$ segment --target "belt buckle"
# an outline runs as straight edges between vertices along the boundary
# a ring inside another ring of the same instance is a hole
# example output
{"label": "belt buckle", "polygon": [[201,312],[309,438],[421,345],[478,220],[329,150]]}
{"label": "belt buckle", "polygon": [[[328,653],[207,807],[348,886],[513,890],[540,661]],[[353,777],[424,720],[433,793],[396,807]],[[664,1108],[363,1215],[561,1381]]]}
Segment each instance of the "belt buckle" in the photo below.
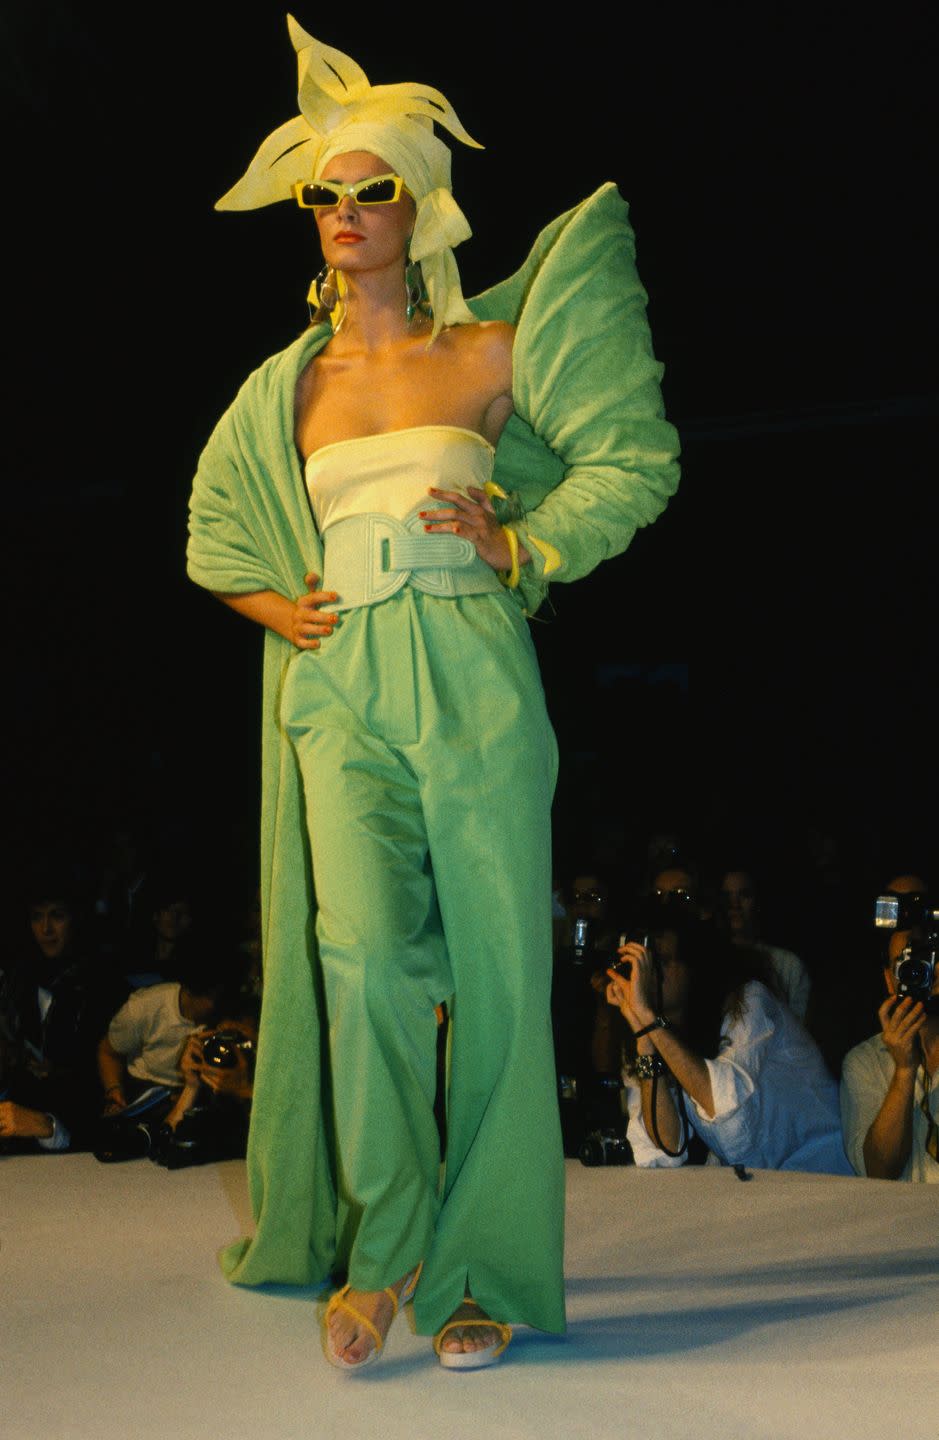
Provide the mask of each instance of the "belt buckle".
{"label": "belt buckle", "polygon": [[404,586],[408,578],[408,571],[392,564],[394,541],[403,528],[393,517],[377,514],[369,514],[366,518],[367,525],[365,541],[365,604],[373,604],[389,598]]}
{"label": "belt buckle", "polygon": [[403,538],[395,548],[401,559],[407,558],[409,565],[409,582],[415,588],[432,595],[445,598],[454,598],[458,592],[453,571],[469,568],[477,558],[475,547],[466,539],[448,532],[429,534],[424,531],[424,523],[419,516],[413,516],[404,527],[407,538]]}

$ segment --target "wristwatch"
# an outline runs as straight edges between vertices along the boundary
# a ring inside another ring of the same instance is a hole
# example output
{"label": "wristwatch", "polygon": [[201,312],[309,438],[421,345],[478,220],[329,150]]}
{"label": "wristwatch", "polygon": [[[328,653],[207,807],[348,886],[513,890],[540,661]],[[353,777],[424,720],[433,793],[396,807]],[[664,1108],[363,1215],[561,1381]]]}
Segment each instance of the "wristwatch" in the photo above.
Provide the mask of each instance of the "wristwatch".
{"label": "wristwatch", "polygon": [[643,1037],[657,1029],[665,1029],[669,1028],[669,1023],[666,1018],[660,1015],[656,1015],[650,1023],[633,1033],[636,1040]]}

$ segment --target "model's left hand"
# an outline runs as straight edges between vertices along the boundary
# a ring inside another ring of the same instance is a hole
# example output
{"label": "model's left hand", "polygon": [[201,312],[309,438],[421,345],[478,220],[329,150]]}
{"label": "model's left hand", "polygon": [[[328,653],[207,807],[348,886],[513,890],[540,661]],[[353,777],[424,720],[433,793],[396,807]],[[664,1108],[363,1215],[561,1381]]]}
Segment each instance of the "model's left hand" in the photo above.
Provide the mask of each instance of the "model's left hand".
{"label": "model's left hand", "polygon": [[[512,567],[512,553],[503,528],[496,518],[490,497],[481,488],[469,487],[466,495],[430,487],[429,493],[436,500],[448,502],[443,508],[420,512],[429,533],[452,533],[467,539],[473,544],[481,558],[496,571],[510,571]],[[525,563],[530,557],[524,547],[519,544],[519,565]]]}

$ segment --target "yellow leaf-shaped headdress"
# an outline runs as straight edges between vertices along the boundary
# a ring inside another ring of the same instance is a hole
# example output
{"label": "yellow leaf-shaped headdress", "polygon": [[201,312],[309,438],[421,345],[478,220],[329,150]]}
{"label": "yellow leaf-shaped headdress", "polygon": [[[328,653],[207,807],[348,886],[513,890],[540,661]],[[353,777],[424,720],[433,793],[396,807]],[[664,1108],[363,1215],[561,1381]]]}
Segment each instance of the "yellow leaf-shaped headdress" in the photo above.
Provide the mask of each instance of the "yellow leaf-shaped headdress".
{"label": "yellow leaf-shaped headdress", "polygon": [[435,121],[464,143],[481,149],[462,125],[448,100],[432,87],[412,83],[372,86],[363,70],[350,57],[315,40],[289,15],[288,30],[298,57],[299,115],[278,128],[263,142],[245,174],[215,205],[219,210],[248,210],[291,198],[295,182],[318,178],[329,161],[340,154],[361,149],[381,157],[403,180],[416,201],[417,213],[410,245],[411,259],[421,262],[428,297],[434,313],[434,335],[444,325],[474,320],[463,299],[453,248],[472,232],[451,191],[450,149],[433,133]]}

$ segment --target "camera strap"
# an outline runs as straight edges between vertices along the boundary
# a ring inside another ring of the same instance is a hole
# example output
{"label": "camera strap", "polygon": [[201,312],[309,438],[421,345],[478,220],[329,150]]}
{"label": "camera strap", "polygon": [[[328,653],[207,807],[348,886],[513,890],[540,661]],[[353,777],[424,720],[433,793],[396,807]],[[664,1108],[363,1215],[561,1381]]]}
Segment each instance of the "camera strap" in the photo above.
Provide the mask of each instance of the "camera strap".
{"label": "camera strap", "polygon": [[[657,1123],[657,1094],[660,1075],[653,1075],[651,1095],[651,1115],[653,1138],[656,1145],[669,1158],[680,1158],[688,1152],[691,1129],[684,1100],[684,1093],[680,1086],[676,1086],[675,1102],[682,1130],[682,1142],[679,1149],[671,1150],[662,1140]],[[660,967],[656,965],[657,989],[656,1022],[640,1033],[648,1033],[655,1028],[659,1028],[658,1021],[664,1005],[662,973]]]}

